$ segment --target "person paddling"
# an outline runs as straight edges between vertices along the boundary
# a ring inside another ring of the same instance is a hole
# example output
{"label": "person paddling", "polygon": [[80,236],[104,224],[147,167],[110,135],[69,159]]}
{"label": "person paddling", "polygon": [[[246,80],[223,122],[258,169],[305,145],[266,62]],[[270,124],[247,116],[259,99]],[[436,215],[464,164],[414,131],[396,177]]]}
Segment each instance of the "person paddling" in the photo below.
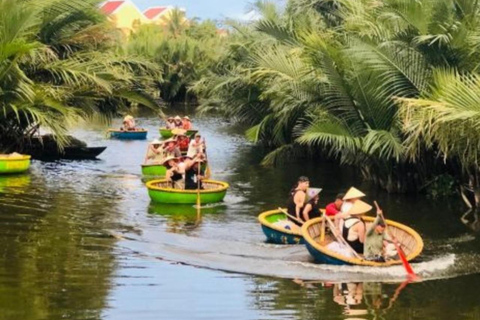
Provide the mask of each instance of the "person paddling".
{"label": "person paddling", "polygon": [[377,211],[377,216],[375,220],[368,230],[366,234],[365,244],[364,249],[364,255],[367,260],[371,261],[380,262],[384,262],[388,259],[394,259],[397,254],[395,247],[392,242],[395,241],[385,232],[386,226],[382,216],[383,212],[379,209]]}
{"label": "person paddling", "polygon": [[364,250],[365,236],[366,229],[364,221],[361,219],[361,215],[368,213],[372,208],[371,206],[361,200],[357,200],[346,214],[347,215],[344,219],[342,224],[340,228],[342,236],[347,243],[359,254],[363,254]]}
{"label": "person paddling", "polygon": [[311,219],[317,218],[321,216],[321,213],[319,205],[319,194],[322,190],[323,189],[315,188],[309,188],[307,192],[308,200],[303,209],[302,217],[305,222]]}
{"label": "person paddling", "polygon": [[205,161],[204,157],[199,156],[189,161],[185,168],[185,190],[195,190],[199,188],[204,189],[202,181],[205,177],[204,169],[202,169],[202,165]]}
{"label": "person paddling", "polygon": [[[301,213],[303,208],[305,204],[306,197],[306,193],[309,186],[309,181],[308,177],[302,176],[298,179],[296,186],[290,191],[290,195],[287,204],[287,211],[291,216],[295,217],[302,222]],[[288,217],[288,221],[289,220],[295,224],[300,226],[301,224],[292,218]]]}

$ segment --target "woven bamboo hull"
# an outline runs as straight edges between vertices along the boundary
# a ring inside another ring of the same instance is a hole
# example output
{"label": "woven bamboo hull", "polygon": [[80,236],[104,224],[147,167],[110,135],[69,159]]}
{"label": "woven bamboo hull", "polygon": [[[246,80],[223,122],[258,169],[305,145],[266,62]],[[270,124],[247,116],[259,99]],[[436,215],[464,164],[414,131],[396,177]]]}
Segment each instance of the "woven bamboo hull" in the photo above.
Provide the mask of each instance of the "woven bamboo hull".
{"label": "woven bamboo hull", "polygon": [[28,170],[30,166],[31,157],[26,155],[21,157],[15,158],[5,158],[1,157],[0,160],[0,174],[9,174],[20,173],[24,172]]}
{"label": "woven bamboo hull", "polygon": [[109,130],[110,138],[114,139],[125,140],[145,140],[147,137],[148,132],[147,130],[127,131],[113,130]]}
{"label": "woven bamboo hull", "polygon": [[[147,183],[148,192],[152,201],[157,203],[178,204],[195,204],[197,201],[197,190],[182,190],[169,187],[165,179],[161,180],[154,180]],[[210,180],[205,180],[203,183],[205,190],[200,190],[200,195],[201,205],[205,204],[221,202],[225,196],[229,186],[227,183]]]}
{"label": "woven bamboo hull", "polygon": [[302,234],[289,230],[283,228],[274,224],[274,223],[278,221],[287,219],[285,215],[279,210],[272,210],[260,214],[258,218],[261,225],[263,231],[267,239],[267,242],[278,244],[301,244],[305,243]]}
{"label": "woven bamboo hull", "polygon": [[[367,261],[362,259],[350,258],[343,256],[326,248],[326,245],[334,240],[331,236],[327,236],[325,242],[321,244],[319,239],[321,232],[322,218],[316,218],[305,223],[302,228],[302,234],[305,240],[306,246],[309,252],[316,262],[325,264],[338,265],[353,265],[377,267],[383,267],[402,264],[402,260],[393,260],[385,262],[379,262]],[[421,237],[416,231],[400,223],[389,220],[387,220],[388,230],[398,241],[405,253],[408,261],[413,260],[421,254],[424,245]],[[374,221],[374,217],[363,217],[362,219],[366,222],[367,228]]]}
{"label": "woven bamboo hull", "polygon": [[[162,138],[167,139],[172,137],[173,136],[172,131],[172,129],[160,128],[159,131]],[[187,130],[186,135],[190,137],[192,136],[198,132],[198,130]]]}

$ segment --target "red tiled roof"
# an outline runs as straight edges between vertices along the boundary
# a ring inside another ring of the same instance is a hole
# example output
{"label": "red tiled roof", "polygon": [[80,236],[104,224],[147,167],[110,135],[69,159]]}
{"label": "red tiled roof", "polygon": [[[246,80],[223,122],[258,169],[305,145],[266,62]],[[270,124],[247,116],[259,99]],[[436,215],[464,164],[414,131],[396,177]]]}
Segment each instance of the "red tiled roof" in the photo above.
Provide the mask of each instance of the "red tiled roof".
{"label": "red tiled roof", "polygon": [[168,8],[166,7],[152,7],[154,8],[147,9],[144,13],[145,16],[149,19],[153,19],[159,15],[160,14]]}
{"label": "red tiled roof", "polygon": [[109,15],[111,14],[122,5],[125,1],[108,1],[101,7],[101,11],[106,14]]}

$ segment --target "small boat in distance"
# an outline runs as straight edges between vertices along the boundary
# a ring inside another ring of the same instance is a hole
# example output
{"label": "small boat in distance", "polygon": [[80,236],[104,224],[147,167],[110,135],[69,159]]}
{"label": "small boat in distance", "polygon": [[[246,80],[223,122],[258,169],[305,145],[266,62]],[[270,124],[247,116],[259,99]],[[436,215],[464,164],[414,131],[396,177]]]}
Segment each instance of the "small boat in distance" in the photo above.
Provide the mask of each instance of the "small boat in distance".
{"label": "small boat in distance", "polygon": [[131,130],[123,130],[109,129],[108,132],[109,138],[123,140],[144,140],[147,138],[148,130],[143,129]]}
{"label": "small boat in distance", "polygon": [[[336,265],[353,265],[377,267],[383,267],[402,264],[402,260],[390,260],[386,262],[379,262],[369,261],[357,258],[351,258],[342,255],[329,249],[327,246],[335,240],[334,236],[329,233],[325,233],[325,241],[320,244],[321,231],[323,218],[318,218],[307,221],[302,227],[302,234],[305,240],[306,247],[317,263]],[[424,246],[423,240],[417,232],[409,227],[394,221],[386,220],[390,234],[395,237],[403,250],[408,261],[413,260],[421,254]],[[367,230],[375,219],[374,217],[361,217],[365,221]]]}
{"label": "small boat in distance", "polygon": [[286,221],[287,219],[286,215],[278,209],[276,210],[272,210],[261,213],[258,218],[264,233],[267,238],[267,242],[278,244],[305,244],[304,239],[301,233],[296,231],[286,229],[286,228],[279,223],[282,221]]}
{"label": "small boat in distance", "polygon": [[[152,201],[157,203],[178,204],[195,204],[197,201],[198,190],[192,190],[176,189],[172,188],[170,183],[167,180],[163,179],[161,180],[154,180],[147,183],[148,192]],[[203,180],[203,184],[204,188],[199,191],[201,201],[202,205],[212,203],[221,202],[224,198],[229,187],[228,183],[211,180]]]}

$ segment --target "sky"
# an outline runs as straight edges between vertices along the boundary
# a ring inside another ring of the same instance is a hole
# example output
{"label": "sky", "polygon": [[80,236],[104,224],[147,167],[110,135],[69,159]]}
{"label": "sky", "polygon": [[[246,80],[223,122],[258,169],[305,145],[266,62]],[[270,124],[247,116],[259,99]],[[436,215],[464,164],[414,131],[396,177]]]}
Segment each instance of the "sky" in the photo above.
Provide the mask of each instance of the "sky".
{"label": "sky", "polygon": [[253,0],[132,0],[142,11],[149,7],[158,6],[166,6],[170,5],[185,8],[187,12],[187,16],[190,18],[197,17],[201,19],[221,19],[225,18],[244,19],[248,19],[248,9]]}

